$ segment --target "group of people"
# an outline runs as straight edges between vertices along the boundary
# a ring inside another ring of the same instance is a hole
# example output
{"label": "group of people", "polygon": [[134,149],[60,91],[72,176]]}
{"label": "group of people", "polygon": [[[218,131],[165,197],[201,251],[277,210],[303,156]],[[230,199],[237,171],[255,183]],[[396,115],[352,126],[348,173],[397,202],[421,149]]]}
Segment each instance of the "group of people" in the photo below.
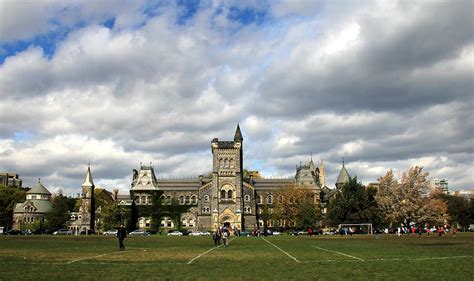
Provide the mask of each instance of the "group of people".
{"label": "group of people", "polygon": [[229,246],[228,245],[228,240],[230,235],[230,231],[229,228],[225,227],[223,227],[218,229],[213,233],[212,237],[214,242],[215,243],[213,244],[217,246],[221,244],[221,238],[224,246],[225,247]]}
{"label": "group of people", "polygon": [[[415,235],[417,232],[420,238],[425,231],[429,237],[431,232],[439,234],[438,235],[438,237],[440,237],[444,234],[448,233],[449,229],[447,225],[430,228],[428,227],[424,228],[420,225],[421,226],[416,227],[413,225],[409,227],[405,226],[402,223],[401,226],[397,228],[396,235],[400,236],[404,234],[411,234]],[[453,237],[456,237],[457,229],[455,226],[452,230],[453,233]]]}

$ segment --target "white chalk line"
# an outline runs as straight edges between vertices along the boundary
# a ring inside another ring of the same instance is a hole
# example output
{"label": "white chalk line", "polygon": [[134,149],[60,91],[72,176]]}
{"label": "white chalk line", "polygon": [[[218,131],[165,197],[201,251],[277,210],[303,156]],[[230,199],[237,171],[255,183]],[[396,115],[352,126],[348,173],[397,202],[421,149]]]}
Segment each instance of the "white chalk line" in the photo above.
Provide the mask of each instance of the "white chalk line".
{"label": "white chalk line", "polygon": [[315,246],[311,246],[311,247],[326,251],[335,253],[349,257],[360,261],[364,261],[365,260],[358,257],[347,254],[337,251],[327,249]]}
{"label": "white chalk line", "polygon": [[267,240],[265,237],[261,236],[262,239],[282,252],[295,261],[295,262],[300,263],[300,261],[290,254],[283,250],[281,248]]}
{"label": "white chalk line", "polygon": [[90,257],[86,257],[73,260],[66,263],[67,264],[75,263],[76,262],[86,260],[93,259],[101,257],[108,255],[118,254],[128,252],[134,251],[137,249],[130,249],[132,250],[124,251],[114,252],[110,253],[106,253]]}
{"label": "white chalk line", "polygon": [[[212,249],[207,250],[207,251],[200,254],[189,261],[188,260],[187,264],[191,264],[194,260],[196,260],[202,256],[224,245],[222,244],[219,245],[219,246],[211,248]],[[236,238],[237,238],[237,236],[235,237],[231,239],[230,239],[228,243],[229,243]]]}

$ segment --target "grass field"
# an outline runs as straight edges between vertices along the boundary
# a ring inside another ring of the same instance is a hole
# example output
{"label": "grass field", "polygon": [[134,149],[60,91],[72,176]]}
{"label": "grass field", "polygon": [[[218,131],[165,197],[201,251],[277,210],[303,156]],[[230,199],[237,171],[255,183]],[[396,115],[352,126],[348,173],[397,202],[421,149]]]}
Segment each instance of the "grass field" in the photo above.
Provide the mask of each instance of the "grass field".
{"label": "grass field", "polygon": [[474,280],[474,233],[458,233],[458,237],[418,237],[383,235],[378,240],[374,236],[332,237],[279,236],[273,237],[233,237],[228,247],[214,247],[210,237],[169,237],[165,236],[133,237],[125,239],[127,250],[123,252],[118,251],[118,242],[114,237],[52,236],[0,236],[0,280],[50,280],[159,279],[195,279],[207,280],[228,279],[232,280],[277,279],[315,279],[328,280],[351,279],[378,280],[382,279],[439,280]]}

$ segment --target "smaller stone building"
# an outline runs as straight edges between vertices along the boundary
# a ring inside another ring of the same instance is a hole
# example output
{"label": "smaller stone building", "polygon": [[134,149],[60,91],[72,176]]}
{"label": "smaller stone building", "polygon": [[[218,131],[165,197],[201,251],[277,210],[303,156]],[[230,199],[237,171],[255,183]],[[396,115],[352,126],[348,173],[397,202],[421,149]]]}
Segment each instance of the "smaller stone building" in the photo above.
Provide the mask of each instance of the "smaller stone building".
{"label": "smaller stone building", "polygon": [[44,215],[51,210],[52,206],[50,201],[51,197],[51,193],[46,189],[42,183],[38,179],[38,183],[31,189],[27,192],[26,197],[26,201],[22,203],[17,203],[14,210],[13,220],[14,222],[13,229],[23,229],[29,226],[39,222],[40,223],[44,222]]}

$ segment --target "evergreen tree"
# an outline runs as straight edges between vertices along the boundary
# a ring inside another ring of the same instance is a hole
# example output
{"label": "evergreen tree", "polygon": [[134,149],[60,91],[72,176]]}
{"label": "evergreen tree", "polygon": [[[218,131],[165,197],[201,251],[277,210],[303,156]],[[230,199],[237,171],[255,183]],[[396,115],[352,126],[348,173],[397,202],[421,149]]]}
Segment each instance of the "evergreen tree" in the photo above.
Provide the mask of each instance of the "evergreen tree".
{"label": "evergreen tree", "polygon": [[329,224],[334,225],[346,223],[348,224],[367,223],[378,224],[380,221],[378,214],[379,212],[377,203],[374,197],[376,190],[372,188],[365,188],[361,183],[357,181],[357,177],[351,177],[349,180],[329,203],[328,212],[328,220]]}

